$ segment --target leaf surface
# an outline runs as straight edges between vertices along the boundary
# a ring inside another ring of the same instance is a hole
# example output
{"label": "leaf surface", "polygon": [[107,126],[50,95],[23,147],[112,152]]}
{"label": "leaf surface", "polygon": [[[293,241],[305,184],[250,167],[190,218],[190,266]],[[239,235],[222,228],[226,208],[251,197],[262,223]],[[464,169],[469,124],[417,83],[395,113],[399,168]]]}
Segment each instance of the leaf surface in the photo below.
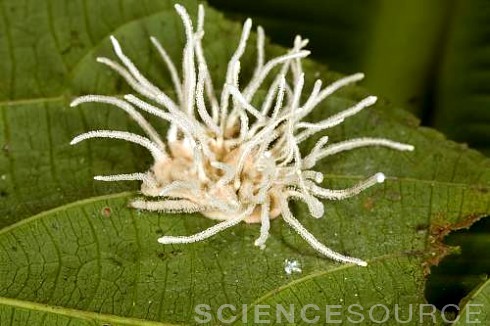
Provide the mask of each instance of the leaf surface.
{"label": "leaf surface", "polygon": [[490,281],[488,280],[482,284],[466,298],[459,317],[458,320],[453,324],[457,326],[476,324],[480,323],[484,324],[490,322],[490,314],[489,310],[490,304]]}
{"label": "leaf surface", "polygon": [[[115,33],[128,54],[148,77],[165,90],[170,90],[170,79],[151,47],[147,36],[154,35],[160,39],[177,63],[184,40],[180,22],[169,1],[54,1],[48,2],[3,0],[1,4],[5,19],[1,27],[2,57],[1,76],[10,76],[0,84],[0,143],[3,147],[0,159],[0,246],[0,324],[93,325],[140,325],[194,323],[196,305],[205,304],[211,307],[212,323],[220,323],[215,313],[222,304],[233,304],[239,311],[226,310],[225,317],[253,323],[254,306],[271,304],[269,312],[273,317],[278,303],[296,305],[296,323],[301,324],[299,310],[304,304],[341,305],[342,319],[348,324],[348,304],[360,304],[367,319],[369,307],[380,303],[392,306],[424,303],[424,289],[427,266],[439,260],[447,250],[439,243],[446,233],[469,224],[489,212],[490,163],[483,155],[448,140],[433,130],[418,127],[418,121],[407,113],[384,102],[362,112],[328,133],[333,142],[360,136],[379,136],[413,144],[417,149],[412,153],[402,153],[380,148],[361,149],[322,160],[317,169],[325,174],[325,186],[341,189],[381,170],[388,176],[387,182],[349,200],[325,203],[326,212],[322,219],[312,219],[302,204],[291,204],[295,215],[323,242],[335,250],[368,260],[368,268],[337,264],[318,255],[279,219],[272,221],[271,236],[264,252],[253,246],[259,226],[242,224],[203,242],[190,245],[160,246],[155,240],[163,234],[180,235],[193,234],[215,223],[196,214],[168,215],[139,212],[126,207],[138,187],[136,183],[95,184],[91,179],[93,175],[146,170],[151,163],[149,154],[130,144],[114,141],[90,141],[74,147],[68,145],[71,138],[84,131],[96,129],[138,130],[121,111],[107,106],[88,105],[75,109],[68,108],[69,99],[78,94],[95,93],[122,95],[130,91],[120,78],[94,62],[97,56],[113,57],[107,36]],[[222,83],[227,62],[238,40],[240,26],[224,20],[220,14],[207,9],[206,52],[216,85]],[[349,87],[322,103],[310,117],[319,120],[348,107],[368,94],[361,87]],[[309,60],[307,66],[307,87],[311,88],[316,73],[328,83],[340,76]],[[303,271],[288,276],[284,268],[285,260],[298,261]],[[245,76],[253,70],[254,51],[250,49],[242,63]],[[268,54],[284,52],[279,48],[268,44]],[[383,310],[374,310],[376,320],[385,318]],[[195,9],[191,2],[183,2],[194,15]],[[307,318],[315,318],[316,310],[309,310]],[[241,304],[249,304],[249,311],[242,312]],[[166,126],[155,124],[163,134]]]}

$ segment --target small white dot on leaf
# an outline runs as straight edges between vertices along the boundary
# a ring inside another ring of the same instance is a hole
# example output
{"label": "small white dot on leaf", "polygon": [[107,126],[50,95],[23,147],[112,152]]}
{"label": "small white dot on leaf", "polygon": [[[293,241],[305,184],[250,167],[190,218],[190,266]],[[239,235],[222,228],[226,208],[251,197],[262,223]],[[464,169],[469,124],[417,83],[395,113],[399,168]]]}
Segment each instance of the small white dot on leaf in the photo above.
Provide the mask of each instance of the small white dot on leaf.
{"label": "small white dot on leaf", "polygon": [[300,263],[296,260],[290,260],[286,259],[284,263],[284,270],[288,276],[294,273],[302,273],[302,269]]}

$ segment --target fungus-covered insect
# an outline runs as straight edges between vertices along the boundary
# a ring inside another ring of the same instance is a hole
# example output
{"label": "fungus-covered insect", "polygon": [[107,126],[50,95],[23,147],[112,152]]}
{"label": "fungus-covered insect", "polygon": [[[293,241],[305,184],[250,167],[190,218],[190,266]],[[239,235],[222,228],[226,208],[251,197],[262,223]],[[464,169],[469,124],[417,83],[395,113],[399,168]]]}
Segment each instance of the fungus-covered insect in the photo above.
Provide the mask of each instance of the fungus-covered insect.
{"label": "fungus-covered insect", "polygon": [[[127,112],[146,133],[146,137],[124,131],[100,130],[87,132],[74,138],[71,145],[92,138],[114,138],[136,143],[148,149],[154,158],[154,163],[148,172],[94,177],[101,181],[142,180],[141,191],[145,197],[133,200],[130,206],[144,210],[167,212],[200,212],[206,217],[222,221],[207,229],[191,236],[163,236],[157,240],[162,244],[191,243],[203,240],[242,221],[261,224],[260,235],[254,244],[263,249],[269,234],[270,220],[280,216],[315,249],[322,254],[335,260],[366,266],[366,261],[336,253],[318,241],[293,215],[288,206],[288,200],[300,200],[306,203],[312,216],[318,219],[324,215],[324,207],[320,199],[340,200],[354,196],[386,178],[379,172],[347,189],[335,190],[320,187],[324,175],[313,169],[319,160],[337,153],[367,146],[382,146],[402,151],[412,151],[413,146],[381,138],[356,138],[328,145],[328,137],[321,137],[309,154],[303,157],[298,146],[314,134],[340,124],[346,119],[376,102],[376,97],[368,96],[353,106],[324,120],[315,123],[302,121],[321,101],[342,87],[363,79],[363,74],[359,73],[341,79],[323,88],[320,80],[316,81],[311,92],[305,101],[300,101],[305,79],[301,60],[310,54],[304,48],[308,41],[297,36],[291,49],[285,54],[266,61],[264,51],[264,33],[261,27],[257,28],[257,61],[253,75],[246,85],[239,85],[240,60],[245,50],[251,29],[251,19],[245,22],[237,49],[228,63],[224,85],[220,94],[216,93],[203,52],[201,41],[204,34],[204,8],[199,6],[196,30],[187,12],[181,5],[175,5],[176,9],[182,20],[187,38],[182,57],[182,80],[171,59],[157,39],[152,37],[151,41],[167,66],[175,87],[176,99],[171,98],[144,77],[122,50],[117,40],[111,37],[114,50],[121,63],[105,58],[97,58],[98,62],[105,64],[121,75],[139,96],[127,95],[123,99],[99,95],[82,96],[72,101],[71,106],[92,102],[111,104]],[[139,111],[144,111],[170,123],[165,142]],[[265,97],[257,107],[251,103],[262,84],[268,84]]]}

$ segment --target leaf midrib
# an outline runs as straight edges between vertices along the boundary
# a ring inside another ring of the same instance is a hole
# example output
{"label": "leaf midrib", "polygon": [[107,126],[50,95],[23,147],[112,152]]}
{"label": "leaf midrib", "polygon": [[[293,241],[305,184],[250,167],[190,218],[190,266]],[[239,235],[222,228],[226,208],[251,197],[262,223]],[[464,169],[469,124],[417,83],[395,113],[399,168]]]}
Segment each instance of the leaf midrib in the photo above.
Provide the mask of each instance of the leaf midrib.
{"label": "leaf midrib", "polygon": [[[251,311],[251,308],[265,301],[269,298],[294,286],[315,278],[320,277],[345,270],[353,268],[367,268],[365,267],[361,267],[357,265],[348,263],[350,264],[343,264],[337,267],[332,268],[327,270],[316,271],[303,277],[294,280],[269,291],[262,295],[258,298],[249,304],[248,311]],[[388,254],[379,256],[372,259],[367,260],[368,266],[373,262],[380,261],[388,259],[397,257],[404,256],[411,254],[406,251],[402,251],[398,252],[392,252]],[[243,314],[242,310],[235,316],[237,321],[241,320]]]}
{"label": "leaf midrib", "polygon": [[111,199],[122,198],[130,195],[135,192],[121,192],[107,195],[91,197],[81,200],[76,201],[51,209],[44,211],[30,217],[24,219],[18,222],[8,226],[0,230],[0,235],[8,232],[11,230],[33,221],[55,213],[63,211],[67,209],[91,203]]}
{"label": "leaf midrib", "polygon": [[[0,230],[0,235],[5,233],[22,225],[41,218],[48,215],[81,205],[104,200],[122,198],[137,193],[133,191],[127,191],[118,193],[100,196],[91,197],[76,201],[41,212],[4,228]],[[425,180],[406,177],[387,177],[385,180],[413,182],[417,182],[434,185],[450,186],[468,188],[472,188],[468,184],[443,181]],[[329,179],[358,180],[366,177],[364,176],[324,174],[325,179]],[[480,212],[481,214],[485,214],[487,212]]]}
{"label": "leaf midrib", "polygon": [[162,323],[129,317],[123,317],[115,315],[90,311],[86,311],[58,306],[51,305],[5,297],[0,297],[0,305],[10,306],[11,307],[31,310],[55,314],[91,321],[101,321],[114,323],[133,326],[173,326],[177,324]]}
{"label": "leaf midrib", "polygon": [[[108,314],[102,314],[91,311],[84,311],[75,309],[49,305],[34,302],[2,297],[0,297],[0,305],[4,304],[15,307],[35,310],[88,320],[99,320],[108,321],[125,325],[144,326],[158,326],[173,325],[139,319]],[[135,194],[135,192],[122,192],[114,194],[92,197],[77,201],[45,211],[18,222],[1,230],[0,231],[0,236],[18,227],[31,222],[62,211],[79,206],[101,201],[128,197]],[[255,305],[286,289],[314,278],[323,276],[352,268],[359,267],[352,264],[345,264],[327,270],[317,271],[278,287],[269,291],[250,303],[250,305]],[[443,185],[469,187],[468,185],[448,182],[431,181],[427,181],[409,178],[397,178],[394,180],[405,181],[412,181]],[[406,251],[401,252],[392,252],[385,255],[372,258],[369,262],[384,260],[403,255],[407,255]],[[357,179],[364,178],[361,176],[332,175],[325,174],[332,179]]]}

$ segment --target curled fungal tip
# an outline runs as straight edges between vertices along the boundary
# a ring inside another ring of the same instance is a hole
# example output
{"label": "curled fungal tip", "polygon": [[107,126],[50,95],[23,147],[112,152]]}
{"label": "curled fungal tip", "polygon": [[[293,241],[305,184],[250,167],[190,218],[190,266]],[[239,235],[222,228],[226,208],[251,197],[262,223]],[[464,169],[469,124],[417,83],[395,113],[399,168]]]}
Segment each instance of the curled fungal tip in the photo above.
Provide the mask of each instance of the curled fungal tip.
{"label": "curled fungal tip", "polygon": [[376,176],[375,174],[376,180],[378,183],[382,183],[384,182],[386,178],[384,174],[380,172],[381,173],[377,173]]}
{"label": "curled fungal tip", "polygon": [[179,4],[175,4],[174,7],[178,13],[179,12],[181,14],[185,13],[187,16],[185,8],[183,6]]}
{"label": "curled fungal tip", "polygon": [[121,50],[122,52],[121,47],[118,41],[114,35],[110,35],[110,39],[113,46],[114,50],[118,55]]}
{"label": "curled fungal tip", "polygon": [[319,172],[315,175],[315,180],[318,184],[319,183],[323,182],[323,174]]}
{"label": "curled fungal tip", "polygon": [[378,99],[377,96],[368,96],[370,97],[366,98],[366,104],[371,105],[375,103],[376,103],[377,99]]}

